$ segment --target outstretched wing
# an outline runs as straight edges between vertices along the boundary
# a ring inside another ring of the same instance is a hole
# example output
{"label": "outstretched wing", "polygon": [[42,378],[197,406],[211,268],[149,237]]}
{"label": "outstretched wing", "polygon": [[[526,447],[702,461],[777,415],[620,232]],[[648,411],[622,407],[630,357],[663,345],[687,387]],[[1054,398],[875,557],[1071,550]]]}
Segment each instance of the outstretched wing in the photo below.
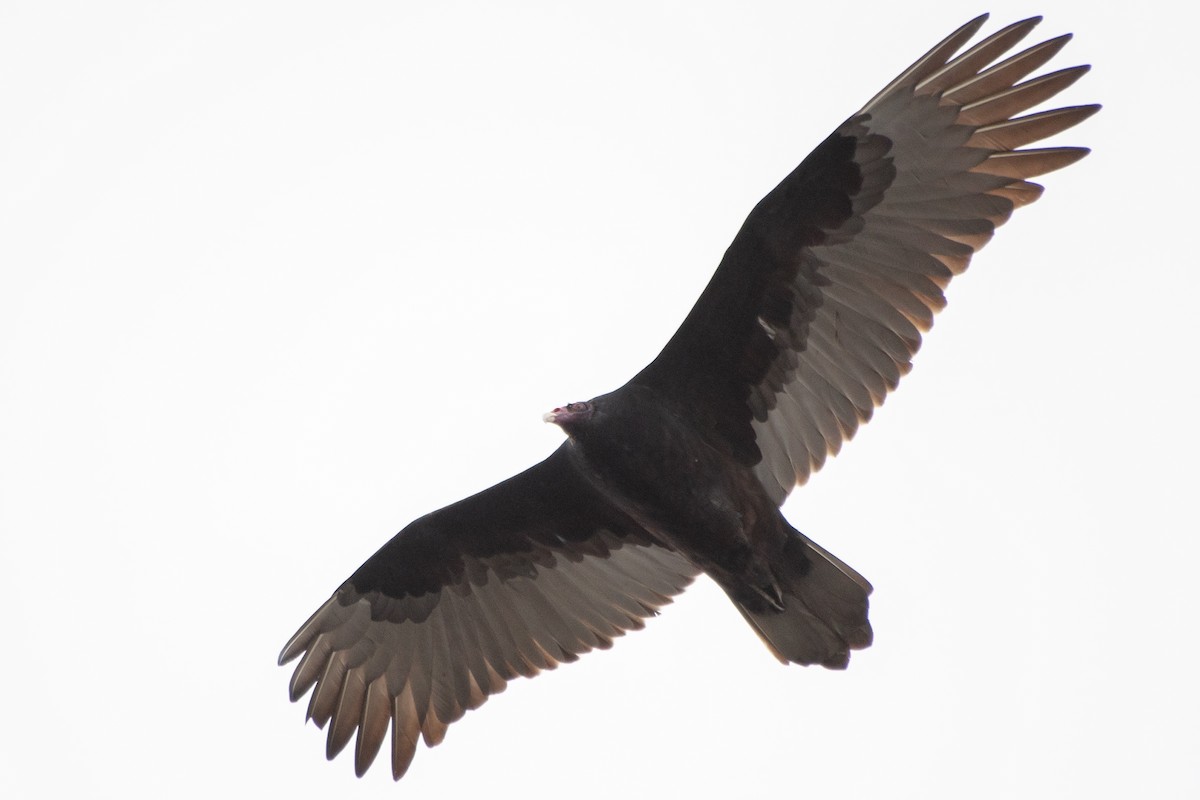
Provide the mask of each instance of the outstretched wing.
{"label": "outstretched wing", "polygon": [[313,688],[308,714],[321,728],[328,724],[327,757],[334,758],[357,732],[355,770],[361,776],[376,757],[391,724],[392,775],[398,780],[408,768],[421,735],[429,747],[440,743],[448,726],[520,675],[532,676],[595,648],[605,648],[626,631],[643,627],[643,621],[690,583],[698,570],[677,553],[653,542],[643,529],[600,497],[573,468],[563,446],[542,463],[481,493],[416,520],[371,557],[295,634],[280,654],[281,665],[303,653],[289,686],[293,702]]}
{"label": "outstretched wing", "polygon": [[1081,65],[1018,83],[1057,53],[1071,36],[1054,38],[996,63],[1040,21],[1039,17],[1011,25],[952,58],[985,22],[986,14],[957,30],[910,67],[832,134],[753,209],[689,316],[659,356],[633,380],[686,403],[723,445],[750,466],[778,503],[841,448],[906,373],[935,312],[945,305],[943,290],[1017,207],[1036,200],[1043,188],[1027,179],[1070,164],[1089,152],[1082,148],[1016,149],[1071,127],[1098,110],[1096,105],[1064,108],[1014,118],[1073,83],[1089,69]]}

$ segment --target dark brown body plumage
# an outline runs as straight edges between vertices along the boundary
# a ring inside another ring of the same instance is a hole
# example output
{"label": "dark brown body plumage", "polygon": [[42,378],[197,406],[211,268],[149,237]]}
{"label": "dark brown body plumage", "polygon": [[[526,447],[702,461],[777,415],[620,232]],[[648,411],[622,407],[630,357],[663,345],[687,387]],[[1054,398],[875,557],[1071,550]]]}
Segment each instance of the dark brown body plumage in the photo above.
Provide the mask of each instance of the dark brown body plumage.
{"label": "dark brown body plumage", "polygon": [[[744,610],[759,614],[785,612],[784,587],[794,589],[811,569],[811,555],[788,540],[803,538],[788,523],[752,471],[696,425],[683,410],[648,387],[632,383],[618,391],[589,401],[595,412],[584,422],[567,426],[572,464],[608,499],[664,545],[677,550],[712,577]],[[859,595],[854,630],[863,629],[854,639],[861,647],[870,640],[866,598],[870,585],[846,577],[845,592]],[[790,660],[818,663],[843,661],[850,643],[832,653],[796,653]]]}

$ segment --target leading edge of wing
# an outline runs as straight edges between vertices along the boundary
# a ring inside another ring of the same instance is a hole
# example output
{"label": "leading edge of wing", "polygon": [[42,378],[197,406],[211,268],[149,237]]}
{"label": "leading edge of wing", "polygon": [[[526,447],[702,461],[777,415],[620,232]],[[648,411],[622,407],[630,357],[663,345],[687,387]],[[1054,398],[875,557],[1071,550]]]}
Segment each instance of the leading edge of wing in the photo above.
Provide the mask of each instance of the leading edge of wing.
{"label": "leading edge of wing", "polygon": [[441,742],[448,726],[519,676],[531,676],[597,648],[609,648],[614,638],[636,628],[690,583],[698,570],[677,553],[654,544],[641,528],[601,499],[573,468],[563,446],[543,462],[485,491],[414,521],[369,559],[297,632],[281,652],[280,664],[301,656],[289,689],[294,702],[312,689],[307,715],[320,727],[328,725],[327,756],[332,759],[355,737],[355,769],[362,776],[380,750],[390,728],[392,775],[398,780],[408,768],[421,738],[429,747]]}
{"label": "leading edge of wing", "polygon": [[899,76],[826,139],[751,212],[691,312],[658,357],[632,379],[687,407],[712,434],[713,441],[750,466],[778,503],[840,449],[907,372],[935,313],[945,305],[944,289],[1016,208],[1040,197],[1041,187],[1028,179],[1079,160],[1088,150],[1070,147],[1017,149],[1076,125],[1099,109],[1096,105],[1069,107],[1020,116],[1087,73],[1083,65],[1024,80],[1062,48],[1070,37],[1060,36],[1005,57],[1038,23],[1039,17],[1012,24],[956,55],[985,20],[979,17],[953,33]]}

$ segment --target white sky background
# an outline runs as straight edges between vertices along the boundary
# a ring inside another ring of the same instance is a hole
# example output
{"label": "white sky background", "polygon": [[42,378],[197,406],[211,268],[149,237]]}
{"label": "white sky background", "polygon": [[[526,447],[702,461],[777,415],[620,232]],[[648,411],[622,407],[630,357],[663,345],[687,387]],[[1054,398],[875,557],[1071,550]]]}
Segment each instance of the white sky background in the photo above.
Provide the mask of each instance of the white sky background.
{"label": "white sky background", "polygon": [[411,518],[486,487],[544,457],[562,438],[541,412],[615,388],[651,359],[683,318],[751,206],[837,124],[938,39],[983,8],[957,3],[606,3],[603,7],[558,3],[3,3],[0,10],[0,588],[5,606],[0,781],[7,797],[211,797],[215,792],[303,797],[739,796],[932,798],[1200,796],[1195,493],[1196,296],[1194,11],[1047,0],[997,5],[987,31],[1034,12],[1048,15],[1035,37],[1078,34],[1053,66],[1096,65],[1062,101],[1106,104],[1106,110],[1060,140],[1096,149],[1082,164],[1046,177],[1046,197],[1016,215],[959,281],[902,390],[786,508],[790,520],[872,580],[876,643],[841,673],[778,665],[716,588],[704,581],[612,650],[510,688],[461,721],[393,787],[384,754],[364,781],[354,779],[350,753],[326,763],[323,737],[285,697],[290,670],[274,666],[283,641],[365,558]]}

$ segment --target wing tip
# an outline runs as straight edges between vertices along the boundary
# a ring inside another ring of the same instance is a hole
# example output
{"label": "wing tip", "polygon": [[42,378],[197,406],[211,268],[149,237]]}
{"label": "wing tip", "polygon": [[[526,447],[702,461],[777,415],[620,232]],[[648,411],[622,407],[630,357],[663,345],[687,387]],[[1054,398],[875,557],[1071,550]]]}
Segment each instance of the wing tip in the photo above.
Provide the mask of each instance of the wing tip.
{"label": "wing tip", "polygon": [[277,660],[277,666],[284,666],[296,658],[303,652],[305,648],[297,646],[298,634],[292,637],[285,645],[279,654]]}
{"label": "wing tip", "polygon": [[972,27],[972,36],[990,17],[990,12],[983,12],[960,27],[955,33],[955,34]]}

